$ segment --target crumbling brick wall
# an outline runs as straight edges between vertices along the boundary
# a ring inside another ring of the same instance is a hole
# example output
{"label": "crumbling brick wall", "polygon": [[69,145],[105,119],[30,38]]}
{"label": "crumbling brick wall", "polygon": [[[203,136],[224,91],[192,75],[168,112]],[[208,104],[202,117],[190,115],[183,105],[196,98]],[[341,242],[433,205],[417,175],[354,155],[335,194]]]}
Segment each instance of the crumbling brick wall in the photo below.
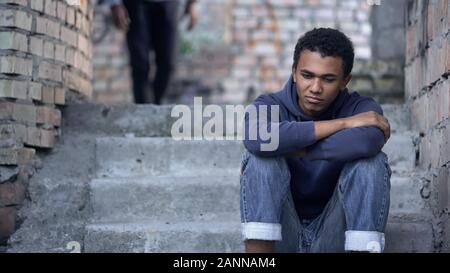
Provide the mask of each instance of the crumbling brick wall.
{"label": "crumbling brick wall", "polygon": [[428,199],[436,219],[435,227],[436,241],[436,249],[444,251],[450,251],[450,226],[449,217],[450,201],[449,197],[450,187],[450,81],[448,77],[450,73],[450,1],[446,0],[432,1],[417,0],[409,1],[407,10],[406,63],[405,73],[406,81],[406,98],[411,111],[413,129],[420,131],[420,141],[417,154],[419,167],[428,172],[421,193],[423,198]]}
{"label": "crumbling brick wall", "polygon": [[83,100],[91,97],[92,87],[90,27],[93,15],[91,7],[92,3],[85,0],[0,0],[0,244],[4,243],[7,237],[14,232],[19,221],[16,216],[16,212],[26,197],[27,182],[35,165],[37,152],[48,150],[55,146],[61,124],[61,107],[69,100]]}

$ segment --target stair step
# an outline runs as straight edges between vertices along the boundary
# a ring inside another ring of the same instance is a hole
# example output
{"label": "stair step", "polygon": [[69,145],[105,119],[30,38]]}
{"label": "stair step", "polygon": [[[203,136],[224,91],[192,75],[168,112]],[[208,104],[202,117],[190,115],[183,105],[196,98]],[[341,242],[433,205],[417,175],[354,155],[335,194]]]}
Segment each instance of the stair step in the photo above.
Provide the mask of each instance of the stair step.
{"label": "stair step", "polygon": [[433,252],[434,248],[433,243],[433,228],[431,223],[424,221],[408,221],[390,220],[387,225],[385,238],[386,240],[385,253],[426,253]]}
{"label": "stair step", "polygon": [[[132,134],[138,137],[170,137],[172,126],[179,118],[178,116],[172,117],[171,114],[174,105],[163,105],[159,106],[150,104],[136,104],[109,105],[98,103],[84,103],[82,104],[72,104],[65,107],[63,114],[64,130],[68,133],[77,133],[101,136],[124,136],[128,134]],[[226,105],[219,105],[223,112],[223,124],[226,125],[226,121],[232,121],[237,118],[232,115],[227,115]],[[236,132],[224,130],[224,135],[234,136]],[[193,105],[188,105],[191,112],[191,122],[194,117]],[[202,117],[203,124],[212,119],[209,117]],[[242,124],[241,120],[235,121],[231,124]]]}
{"label": "stair step", "polygon": [[171,220],[184,221],[205,220],[216,221],[222,219],[240,221],[239,212],[239,175],[232,176],[172,177],[174,176],[155,177],[94,179],[91,183],[91,200],[93,211],[93,220],[97,222],[123,222],[144,220]]}
{"label": "stair step", "polygon": [[[187,175],[194,174],[199,175],[218,174],[234,174],[239,168],[241,156],[244,149],[242,142],[237,140],[227,141],[187,140],[177,141],[170,138],[105,137],[96,139],[96,155],[97,177],[126,177],[150,175]],[[398,135],[393,135],[383,149],[388,156],[391,168],[400,171],[409,171],[415,168],[415,151],[411,134],[405,133]]]}
{"label": "stair step", "polygon": [[[64,130],[68,132],[76,132],[86,134],[90,134],[108,136],[123,136],[126,134],[133,134],[139,137],[148,137],[152,136],[165,137],[171,136],[171,129],[172,125],[178,118],[171,117],[171,112],[174,105],[166,105],[160,106],[148,104],[142,105],[130,104],[110,105],[99,103],[83,103],[81,104],[70,104],[65,107],[63,113]],[[382,104],[384,115],[389,119],[393,133],[409,130],[410,126],[410,122],[409,113],[404,105]],[[204,122],[210,119],[204,118]],[[220,106],[224,109],[224,105]],[[191,110],[193,106],[189,106]]]}
{"label": "stair step", "polygon": [[381,106],[383,110],[384,114],[384,116],[388,119],[391,126],[391,131],[394,133],[410,130],[411,125],[410,118],[409,110],[402,104],[403,105],[393,104],[382,104]]}
{"label": "stair step", "polygon": [[92,224],[87,226],[84,244],[85,252],[91,253],[94,252],[132,253],[155,252],[165,253],[169,252],[196,253],[209,253],[213,252],[224,253],[236,253],[243,252],[244,246],[240,234],[240,222],[217,222],[213,223],[193,222],[165,223],[166,222],[148,223],[142,223]]}
{"label": "stair step", "polygon": [[163,106],[135,104],[111,105],[96,103],[87,103],[83,102],[82,104],[70,104],[64,107],[63,116],[63,123],[64,131],[69,134],[77,133],[104,136],[123,136],[130,133],[139,136],[170,136],[172,123],[170,115],[172,106],[167,105]]}
{"label": "stair step", "polygon": [[107,138],[96,138],[96,166],[97,176],[102,178],[113,177],[154,176],[160,175],[183,176],[205,176],[213,174],[218,175],[233,175],[239,172],[239,167],[243,149],[242,141],[222,141],[190,140],[176,141],[170,138],[135,138],[107,137]]}
{"label": "stair step", "polygon": [[[242,240],[240,223],[228,222],[205,223],[197,222],[163,223],[165,222],[149,223],[143,223],[90,224],[86,228],[86,233],[84,243],[84,250],[88,253],[103,253],[107,252],[120,253],[178,252],[183,253],[237,253],[245,251]],[[426,222],[403,222],[389,221],[386,230],[386,240],[385,253],[400,253],[433,252],[433,237],[431,224]]]}
{"label": "stair step", "polygon": [[383,148],[383,152],[387,154],[390,166],[393,171],[402,172],[406,172],[414,170],[415,166],[415,149],[413,139],[414,134],[411,132],[405,132],[400,134],[393,134]]}
{"label": "stair step", "polygon": [[391,178],[390,206],[390,214],[407,214],[426,213],[427,211],[425,201],[421,198],[420,189],[420,179],[413,176],[403,176],[393,175]]}
{"label": "stair step", "polygon": [[[91,203],[93,211],[92,219],[96,222],[121,222],[147,220],[170,220],[184,221],[207,220],[213,221],[223,219],[239,221],[239,194],[240,184],[238,175],[230,176],[175,177],[171,176],[157,177],[114,178],[94,179],[91,183]],[[413,178],[393,175],[391,179],[391,191],[390,214],[401,214],[422,213],[426,212],[425,204],[420,195],[418,180]]]}

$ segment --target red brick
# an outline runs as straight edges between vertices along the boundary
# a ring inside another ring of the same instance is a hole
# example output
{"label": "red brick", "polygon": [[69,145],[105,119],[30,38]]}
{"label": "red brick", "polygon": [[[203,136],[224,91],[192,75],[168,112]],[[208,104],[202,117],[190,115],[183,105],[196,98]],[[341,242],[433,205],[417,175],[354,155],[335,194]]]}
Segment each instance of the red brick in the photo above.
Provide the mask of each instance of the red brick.
{"label": "red brick", "polygon": [[38,101],[42,101],[42,85],[39,83],[34,82],[30,82],[29,84],[29,88],[28,95],[30,99]]}
{"label": "red brick", "polygon": [[0,207],[0,239],[3,239],[8,237],[14,233],[15,229],[16,212],[16,208],[12,207]]}
{"label": "red brick", "polygon": [[29,31],[31,31],[32,25],[32,15],[26,12],[18,10],[13,9],[9,9],[4,7],[2,9],[2,17],[0,17],[0,26],[5,27],[15,27]]}
{"label": "red brick", "polygon": [[439,129],[435,129],[428,132],[422,140],[419,146],[420,153],[419,164],[421,168],[428,169],[429,167],[434,168],[439,168],[450,161],[450,127],[447,123],[447,126],[443,126]]}
{"label": "red brick", "polygon": [[438,170],[437,177],[435,177],[436,180],[434,184],[435,184],[437,189],[436,189],[438,200],[439,211],[448,210],[450,210],[450,202],[449,198],[450,190],[450,182],[448,179],[450,176],[450,167],[446,166],[448,167],[443,167]]}
{"label": "red brick", "polygon": [[427,25],[426,23],[427,29],[426,33],[427,35],[427,41],[428,41],[432,40],[435,36],[435,31],[434,33],[435,27],[434,27],[436,19],[436,18],[434,6],[433,2],[429,2],[427,9],[427,17],[426,15]]}
{"label": "red brick", "polygon": [[27,135],[26,142],[25,142],[27,145],[39,147],[40,145],[40,138],[41,138],[39,129],[33,126],[29,126],[31,127],[27,127]]}
{"label": "red brick", "polygon": [[20,205],[22,204],[24,199],[25,199],[25,194],[26,190],[24,185],[17,181],[16,182],[10,183],[6,183],[0,184],[0,206]]}
{"label": "red brick", "polygon": [[54,109],[49,107],[43,106],[42,106],[37,108],[37,121],[36,119],[37,124],[48,124],[56,126],[60,126],[61,124],[61,113],[59,109]]}
{"label": "red brick", "polygon": [[14,120],[30,124],[35,124],[36,122],[36,106],[28,104],[23,104],[15,103],[14,105],[13,118]]}
{"label": "red brick", "polygon": [[2,124],[4,125],[0,125],[0,140],[3,140],[14,139],[16,143],[22,143],[25,141],[26,137],[26,126],[19,124]]}
{"label": "red brick", "polygon": [[417,58],[410,64],[406,68],[406,76],[405,74],[406,82],[405,86],[407,98],[411,98],[418,95],[421,90],[429,84],[425,80],[426,75],[427,71],[426,63],[423,65],[421,59]]}
{"label": "red brick", "polygon": [[0,0],[0,3],[5,4],[14,4],[18,5],[27,6],[27,0]]}
{"label": "red brick", "polygon": [[1,149],[0,147],[0,166],[1,164],[8,165],[20,165],[29,163],[31,161],[35,154],[35,150],[34,149],[26,148],[13,148]]}
{"label": "red brick", "polygon": [[431,47],[427,50],[427,54],[425,56],[426,66],[426,70],[422,72],[424,72],[426,76],[426,80],[425,84],[428,85],[440,79],[442,75],[446,73],[446,64],[444,60],[446,60],[447,50],[446,41],[440,38],[432,43]]}
{"label": "red brick", "polygon": [[65,90],[62,88],[55,88],[54,97],[54,103],[58,105],[64,105],[65,103]]}
{"label": "red brick", "polygon": [[61,66],[56,64],[53,64],[48,62],[42,61],[39,65],[39,67],[38,76],[43,79],[46,79],[58,82],[61,82],[62,78],[61,77]]}
{"label": "red brick", "polygon": [[416,55],[416,50],[415,46],[416,46],[414,39],[414,37],[417,27],[416,25],[409,27],[406,32],[406,63],[408,64],[413,60]]}
{"label": "red brick", "polygon": [[54,145],[55,139],[55,135],[53,130],[42,130],[44,129],[40,130],[41,134],[40,145],[40,147],[47,148],[52,148]]}
{"label": "red brick", "polygon": [[10,102],[0,101],[0,119],[7,120],[11,120],[13,117],[14,104]]}
{"label": "red brick", "polygon": [[445,42],[446,48],[445,52],[446,50],[446,56],[445,61],[446,59],[445,69],[447,73],[450,73],[450,36],[448,36],[446,41]]}

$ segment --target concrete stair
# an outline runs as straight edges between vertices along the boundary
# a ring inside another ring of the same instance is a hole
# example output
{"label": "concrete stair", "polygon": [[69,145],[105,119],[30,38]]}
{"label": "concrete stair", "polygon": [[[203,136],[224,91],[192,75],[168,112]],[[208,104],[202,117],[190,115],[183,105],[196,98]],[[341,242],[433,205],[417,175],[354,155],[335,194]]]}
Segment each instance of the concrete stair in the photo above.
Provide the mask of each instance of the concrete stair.
{"label": "concrete stair", "polygon": [[241,142],[237,141],[211,141],[195,140],[175,141],[168,137],[142,138],[127,137],[129,138],[113,137],[108,137],[104,138],[97,138],[96,143],[96,168],[98,177],[116,177],[151,176],[159,175],[186,176],[193,175],[198,176],[213,175],[224,175],[237,174],[239,170],[239,164],[241,155],[243,150]]}
{"label": "concrete stair", "polygon": [[150,222],[117,223],[101,224],[96,224],[88,225],[86,229],[85,246],[85,252],[101,252],[130,253],[155,252],[162,253],[166,252],[199,253],[214,253],[221,252],[234,253],[243,252],[243,246],[240,237],[240,225],[239,221],[213,222],[179,222],[173,223],[167,222],[154,221]]}
{"label": "concrete stair", "polygon": [[[85,240],[85,251],[92,252],[237,252],[244,251],[240,237],[239,194],[239,164],[243,149],[240,141],[175,141],[168,137],[135,138],[131,137],[104,137],[96,139],[96,162],[97,178],[91,181],[92,224],[88,225]],[[107,242],[113,237],[122,242],[115,247]],[[116,147],[112,152],[111,147]]]}
{"label": "concrete stair", "polygon": [[228,219],[239,222],[239,175],[232,176],[178,176],[154,176],[127,178],[116,178],[96,179],[91,182],[92,205],[94,206],[93,219],[97,222],[117,222],[152,221],[221,221],[221,219]]}
{"label": "concrete stair", "polygon": [[[145,137],[141,130],[134,131],[132,120],[136,117],[126,116],[111,118],[109,122],[119,119],[121,124],[128,124],[128,136],[116,137],[97,137],[96,142],[96,178],[91,181],[90,198],[93,212],[91,222],[86,228],[85,243],[85,251],[90,252],[240,252],[244,249],[240,237],[239,196],[239,165],[243,147],[240,141],[174,141],[163,133],[152,132],[155,137]],[[391,197],[390,214],[386,234],[387,241],[386,252],[428,252],[432,250],[433,235],[426,205],[420,197],[420,180],[415,172],[415,160],[414,133],[409,131],[409,121],[402,107],[386,104],[383,108],[390,121],[393,133],[391,138],[383,150],[388,156],[393,174],[391,180]],[[170,120],[169,109],[163,108],[167,121],[159,120],[163,125]],[[97,122],[92,128],[94,131],[103,126]]]}

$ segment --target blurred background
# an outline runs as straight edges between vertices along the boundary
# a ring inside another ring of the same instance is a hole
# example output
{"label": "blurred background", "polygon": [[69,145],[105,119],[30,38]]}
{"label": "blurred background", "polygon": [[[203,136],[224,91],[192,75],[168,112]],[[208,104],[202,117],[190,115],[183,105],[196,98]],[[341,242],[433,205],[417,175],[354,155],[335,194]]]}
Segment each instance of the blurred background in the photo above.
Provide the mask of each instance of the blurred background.
{"label": "blurred background", "polygon": [[[194,96],[202,96],[204,102],[219,103],[248,103],[260,94],[279,91],[290,75],[294,48],[298,38],[307,31],[317,27],[327,27],[338,28],[351,38],[355,46],[356,60],[351,88],[363,94],[374,96],[382,102],[400,103],[403,97],[404,23],[405,0],[392,1],[388,4],[377,5],[377,1],[345,0],[246,0],[237,1],[210,0],[197,2],[199,18],[198,24],[191,33],[186,31],[187,20],[180,21],[178,45],[178,59],[175,76],[167,93],[165,102],[191,104]],[[114,27],[109,6],[100,1],[95,8],[94,14],[93,79],[93,99],[100,102],[111,103],[123,103],[132,101],[131,85],[125,34]]]}

